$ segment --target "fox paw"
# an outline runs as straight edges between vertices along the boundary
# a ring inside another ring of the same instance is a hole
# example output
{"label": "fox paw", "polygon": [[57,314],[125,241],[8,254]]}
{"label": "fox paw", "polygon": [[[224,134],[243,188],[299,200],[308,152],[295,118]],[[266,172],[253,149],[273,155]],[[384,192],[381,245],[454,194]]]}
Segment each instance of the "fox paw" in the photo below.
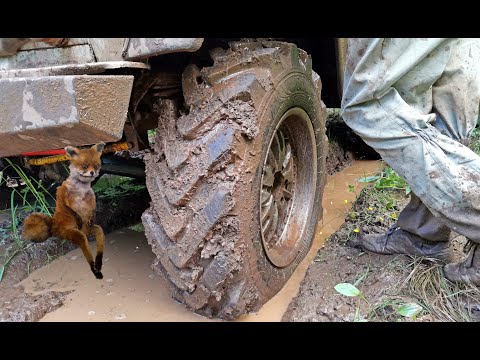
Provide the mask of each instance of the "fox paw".
{"label": "fox paw", "polygon": [[94,274],[97,279],[103,279],[103,275],[100,270],[98,270],[96,266],[92,264],[91,266],[91,270],[93,274]]}

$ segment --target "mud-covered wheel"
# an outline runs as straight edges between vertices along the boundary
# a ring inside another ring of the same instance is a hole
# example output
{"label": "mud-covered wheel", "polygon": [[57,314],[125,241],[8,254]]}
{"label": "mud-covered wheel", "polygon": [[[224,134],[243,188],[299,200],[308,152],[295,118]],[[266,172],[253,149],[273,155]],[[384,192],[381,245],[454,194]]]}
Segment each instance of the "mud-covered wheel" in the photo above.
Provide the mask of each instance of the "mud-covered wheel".
{"label": "mud-covered wheel", "polygon": [[311,58],[293,44],[273,42],[231,43],[231,49],[212,51],[214,66],[200,70],[192,64],[183,73],[183,91],[188,114],[176,115],[178,111],[172,101],[159,103],[159,129],[154,152],[146,158],[147,186],[152,198],[151,206],[142,216],[147,238],[157,256],[153,267],[169,280],[174,297],[198,313],[206,316],[233,319],[244,313],[256,311],[280,290],[311,247],[317,221],[322,215],[322,196],[325,183],[325,162],[327,141],[325,133],[326,109],[320,97],[322,83],[311,67]]}

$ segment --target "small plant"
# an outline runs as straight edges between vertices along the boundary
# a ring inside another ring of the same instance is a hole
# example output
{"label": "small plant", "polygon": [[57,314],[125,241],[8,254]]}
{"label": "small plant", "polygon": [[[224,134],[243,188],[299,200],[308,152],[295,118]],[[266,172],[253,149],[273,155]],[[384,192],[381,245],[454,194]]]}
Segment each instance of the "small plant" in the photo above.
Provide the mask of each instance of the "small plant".
{"label": "small plant", "polygon": [[131,194],[143,189],[145,189],[145,185],[133,183],[134,179],[128,177],[118,176],[106,176],[104,175],[98,180],[96,184],[92,187],[96,194],[100,198],[109,198],[113,199],[119,197]]}
{"label": "small plant", "polygon": [[149,129],[148,131],[147,129],[148,141],[150,146],[153,147],[155,143],[155,140],[157,129]]}
{"label": "small plant", "polygon": [[338,283],[334,288],[336,291],[345,296],[353,297],[357,297],[357,296],[364,300],[367,304],[371,306],[370,304],[361,291],[355,286],[349,283]]}
{"label": "small plant", "polygon": [[[44,213],[48,215],[52,215],[52,211],[54,207],[49,204],[47,200],[48,195],[54,203],[55,199],[39,180],[37,180],[26,175],[20,166],[12,162],[10,159],[6,158],[8,164],[7,168],[12,167],[16,172],[26,187],[19,191],[16,187],[12,188],[12,201],[15,194],[21,197],[22,201],[22,206],[25,211],[36,211]],[[33,196],[34,202],[32,203],[27,199]]]}
{"label": "small plant", "polygon": [[353,184],[348,184],[347,192],[352,192],[357,196],[351,208],[345,204],[345,222],[342,232],[342,236],[335,236],[334,238],[343,243],[353,240],[364,231],[366,231],[373,226],[378,227],[388,228],[396,222],[400,208],[399,204],[406,200],[411,190],[404,179],[399,176],[391,168],[387,167],[380,170],[374,175],[368,176],[366,175],[356,180],[362,183],[366,184],[357,195],[356,188]]}
{"label": "small plant", "polygon": [[410,187],[403,178],[398,175],[395,171],[388,166],[386,166],[384,170],[377,175],[365,177],[358,179],[359,182],[374,182],[374,188],[379,190],[380,189],[388,189],[405,190],[407,196],[411,191]]}
{"label": "small plant", "polygon": [[[340,283],[336,285],[335,285],[334,289],[341,294],[345,296],[352,297],[359,297],[367,303],[370,308],[372,308],[372,306],[371,305],[363,294],[356,286],[349,283]],[[357,306],[354,317],[354,322],[363,321],[367,321],[361,317],[359,308]]]}
{"label": "small plant", "polygon": [[[1,229],[6,238],[13,240],[13,242],[2,255],[3,259],[0,266],[0,281],[2,281],[4,273],[8,265],[17,254],[28,249],[32,244],[24,241],[21,237],[19,230],[22,218],[22,214],[33,212],[41,212],[52,216],[54,206],[47,201],[49,196],[55,205],[55,199],[43,185],[41,182],[26,175],[20,166],[12,162],[10,159],[6,158],[5,161],[9,164],[3,170],[0,176],[0,185],[8,180],[3,177],[3,171],[10,167],[14,170],[20,178],[20,184],[26,186],[20,190],[16,187],[11,187],[10,200],[10,209],[11,225],[6,229]],[[21,204],[18,203],[18,198],[21,198]]]}
{"label": "small plant", "polygon": [[[368,318],[372,316],[379,317],[377,310],[383,309],[387,307],[394,309],[396,313],[404,317],[412,318],[415,322],[417,316],[423,309],[423,307],[413,302],[407,303],[394,299],[382,302],[380,305],[372,306],[363,293],[357,288],[358,284],[366,278],[370,270],[368,266],[366,270],[353,284],[347,283],[339,283],[333,288],[342,295],[352,297],[358,297],[365,301],[365,303],[369,306],[371,315]],[[354,321],[367,321],[361,317],[359,308],[357,306],[354,317]]]}
{"label": "small plant", "polygon": [[[356,280],[354,284],[346,283],[340,283],[335,286],[334,289],[341,294],[345,296],[354,297],[359,297],[367,303],[370,308],[372,307],[366,298],[360,290],[356,287],[368,274],[371,268],[367,267],[366,271]],[[367,321],[360,316],[360,310],[357,306],[355,313],[353,322],[362,322]]]}
{"label": "small plant", "polygon": [[[378,316],[376,309],[385,307],[390,306],[394,309],[396,313],[404,317],[411,318],[415,321],[417,316],[424,308],[416,303],[402,303],[398,304],[396,300],[382,303],[381,306],[373,307],[360,290],[356,286],[349,283],[338,283],[334,288],[336,291],[345,296],[354,297],[358,297],[365,301],[370,308],[372,313],[376,316]],[[354,321],[367,321],[361,318],[359,309],[357,306],[354,317]],[[367,271],[368,274],[368,268]]]}

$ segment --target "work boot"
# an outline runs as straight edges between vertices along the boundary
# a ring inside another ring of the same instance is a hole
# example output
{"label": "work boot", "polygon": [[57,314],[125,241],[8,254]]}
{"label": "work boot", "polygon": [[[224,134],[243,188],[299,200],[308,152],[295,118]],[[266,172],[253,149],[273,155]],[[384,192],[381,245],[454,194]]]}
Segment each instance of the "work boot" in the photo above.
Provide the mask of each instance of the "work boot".
{"label": "work boot", "polygon": [[460,282],[477,286],[480,286],[480,248],[477,244],[473,244],[468,254],[466,259],[462,262],[452,263],[445,265],[443,269],[445,277],[449,280],[453,282]]}
{"label": "work boot", "polygon": [[452,231],[435,217],[428,208],[414,193],[411,193],[411,197],[410,201],[400,213],[396,225],[405,231],[421,237],[422,239],[433,242],[447,242],[451,240]]}
{"label": "work boot", "polygon": [[364,234],[359,236],[359,245],[364,249],[375,253],[384,254],[402,254],[426,257],[438,259],[447,262],[450,258],[449,243],[445,241],[434,242],[426,240],[417,235],[401,229],[395,224],[384,234]]}

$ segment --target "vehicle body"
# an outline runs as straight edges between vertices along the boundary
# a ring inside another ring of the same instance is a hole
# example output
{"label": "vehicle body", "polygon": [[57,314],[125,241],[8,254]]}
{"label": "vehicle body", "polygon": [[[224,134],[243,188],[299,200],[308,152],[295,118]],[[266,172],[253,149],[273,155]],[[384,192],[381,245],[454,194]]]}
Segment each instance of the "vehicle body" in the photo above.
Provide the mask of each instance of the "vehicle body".
{"label": "vehicle body", "polygon": [[[326,107],[339,107],[345,49],[345,39],[230,39],[174,38],[56,39],[0,39],[0,157],[14,158],[25,167],[45,177],[58,180],[61,176],[55,167],[65,159],[62,149],[66,146],[90,145],[102,141],[107,142],[106,152],[145,150],[146,181],[153,203],[142,217],[147,237],[157,258],[152,266],[169,280],[174,297],[202,315],[232,319],[246,312],[255,311],[280,290],[310,248],[318,218],[322,216],[321,200],[325,183],[325,161],[327,146],[325,131]],[[143,163],[134,158],[106,155],[103,168],[105,172],[134,176],[144,176]],[[149,141],[148,130],[156,129],[155,142]]]}

